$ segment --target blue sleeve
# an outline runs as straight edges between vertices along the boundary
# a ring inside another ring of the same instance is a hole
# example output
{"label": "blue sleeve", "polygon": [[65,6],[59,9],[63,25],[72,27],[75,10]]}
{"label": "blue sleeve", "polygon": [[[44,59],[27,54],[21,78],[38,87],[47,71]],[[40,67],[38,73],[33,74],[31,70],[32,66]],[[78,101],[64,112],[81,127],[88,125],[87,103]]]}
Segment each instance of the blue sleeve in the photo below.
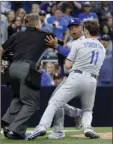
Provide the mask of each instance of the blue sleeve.
{"label": "blue sleeve", "polygon": [[64,56],[67,57],[70,51],[68,48],[65,48],[60,45],[57,47],[57,51]]}

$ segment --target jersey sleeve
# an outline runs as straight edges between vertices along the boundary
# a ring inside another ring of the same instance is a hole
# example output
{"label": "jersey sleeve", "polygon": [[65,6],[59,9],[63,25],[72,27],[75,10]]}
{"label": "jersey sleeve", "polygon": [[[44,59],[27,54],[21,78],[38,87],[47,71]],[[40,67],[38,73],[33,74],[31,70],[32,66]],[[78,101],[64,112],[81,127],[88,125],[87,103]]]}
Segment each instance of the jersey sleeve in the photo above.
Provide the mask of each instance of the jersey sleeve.
{"label": "jersey sleeve", "polygon": [[57,51],[64,56],[67,57],[70,51],[68,48],[64,48],[64,47],[60,45],[57,47]]}
{"label": "jersey sleeve", "polygon": [[73,62],[74,62],[76,58],[77,48],[78,50],[77,45],[74,44],[76,43],[74,43],[70,51],[68,57],[67,55],[67,59],[72,61]]}
{"label": "jersey sleeve", "polygon": [[1,45],[3,49],[3,50],[7,51],[5,50],[9,50],[13,51],[14,44],[16,35],[15,34],[11,36],[10,36],[8,40],[4,43]]}

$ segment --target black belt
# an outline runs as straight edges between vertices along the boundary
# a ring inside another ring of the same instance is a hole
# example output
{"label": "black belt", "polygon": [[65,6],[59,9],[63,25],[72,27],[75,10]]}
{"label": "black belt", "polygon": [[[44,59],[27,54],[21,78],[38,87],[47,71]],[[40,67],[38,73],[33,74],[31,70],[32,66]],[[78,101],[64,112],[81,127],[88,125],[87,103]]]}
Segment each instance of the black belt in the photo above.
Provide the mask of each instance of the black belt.
{"label": "black belt", "polygon": [[[80,70],[74,70],[74,73],[78,73],[82,74],[83,72]],[[92,75],[90,76],[96,79],[98,78],[97,75],[93,74],[89,74]]]}

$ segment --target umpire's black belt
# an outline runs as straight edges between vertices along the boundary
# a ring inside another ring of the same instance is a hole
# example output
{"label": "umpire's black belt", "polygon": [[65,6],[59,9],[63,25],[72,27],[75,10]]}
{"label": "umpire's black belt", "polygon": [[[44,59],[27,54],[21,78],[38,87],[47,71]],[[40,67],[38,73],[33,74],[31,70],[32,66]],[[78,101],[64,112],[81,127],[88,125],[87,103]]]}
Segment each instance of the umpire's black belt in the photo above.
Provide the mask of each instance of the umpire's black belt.
{"label": "umpire's black belt", "polygon": [[[74,70],[74,73],[78,73],[83,74],[83,71],[79,70]],[[89,74],[92,75],[90,76],[96,79],[98,78],[97,75],[93,74]]]}

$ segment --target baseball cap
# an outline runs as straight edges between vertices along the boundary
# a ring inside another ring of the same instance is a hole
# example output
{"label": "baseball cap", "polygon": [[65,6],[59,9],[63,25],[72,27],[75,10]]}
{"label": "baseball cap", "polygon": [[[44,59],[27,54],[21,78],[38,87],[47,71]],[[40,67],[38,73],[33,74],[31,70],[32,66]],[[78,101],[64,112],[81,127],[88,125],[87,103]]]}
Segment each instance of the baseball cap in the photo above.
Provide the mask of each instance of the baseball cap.
{"label": "baseball cap", "polygon": [[70,20],[67,27],[69,28],[70,26],[75,25],[81,26],[81,22],[79,18],[74,18]]}
{"label": "baseball cap", "polygon": [[88,1],[84,2],[83,2],[82,6],[85,7],[90,7],[91,5],[92,4]]}
{"label": "baseball cap", "polygon": [[98,40],[102,40],[109,41],[110,40],[110,36],[106,34],[103,35],[99,37],[98,36]]}

